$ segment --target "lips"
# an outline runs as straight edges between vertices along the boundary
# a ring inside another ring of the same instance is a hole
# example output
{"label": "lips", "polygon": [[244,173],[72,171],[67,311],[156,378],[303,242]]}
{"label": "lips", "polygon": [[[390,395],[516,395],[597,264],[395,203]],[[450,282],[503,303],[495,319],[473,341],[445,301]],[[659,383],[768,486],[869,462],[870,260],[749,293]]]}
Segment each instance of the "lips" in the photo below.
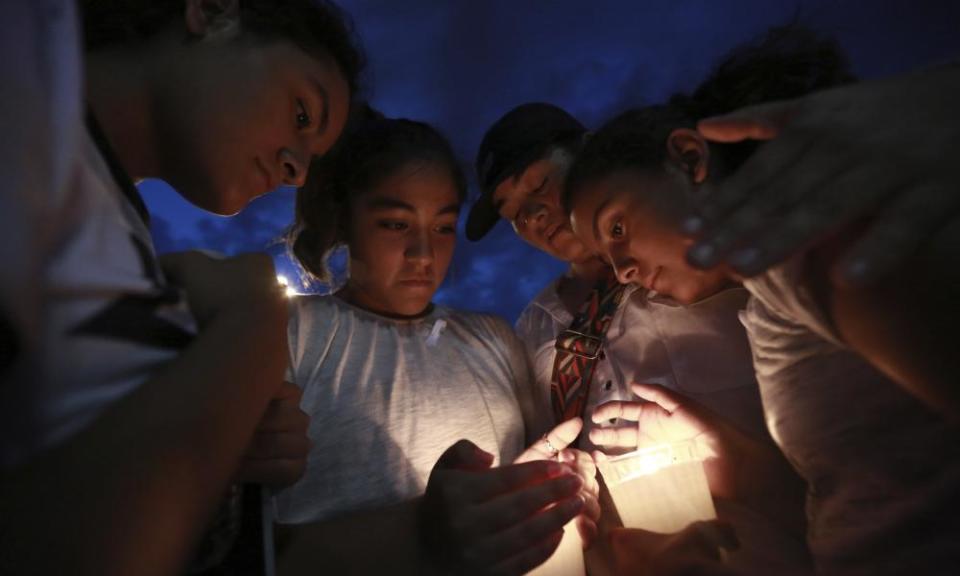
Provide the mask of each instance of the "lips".
{"label": "lips", "polygon": [[402,286],[418,288],[433,287],[433,281],[431,278],[423,277],[416,277],[412,278],[403,279],[398,282]]}
{"label": "lips", "polygon": [[662,270],[662,267],[657,267],[654,271],[641,280],[641,284],[648,290],[652,291],[656,291],[656,283]]}

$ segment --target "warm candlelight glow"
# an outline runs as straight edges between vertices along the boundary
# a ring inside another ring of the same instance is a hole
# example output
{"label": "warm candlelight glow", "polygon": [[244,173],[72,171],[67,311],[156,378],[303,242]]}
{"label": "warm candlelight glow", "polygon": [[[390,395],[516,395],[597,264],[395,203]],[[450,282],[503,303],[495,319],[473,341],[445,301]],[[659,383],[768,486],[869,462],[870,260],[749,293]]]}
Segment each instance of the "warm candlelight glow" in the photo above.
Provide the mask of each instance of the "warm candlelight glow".
{"label": "warm candlelight glow", "polygon": [[713,519],[716,515],[702,463],[702,457],[694,442],[689,441],[671,444],[661,444],[598,462],[598,468],[610,493],[624,526],[663,533],[678,532],[694,521]]}

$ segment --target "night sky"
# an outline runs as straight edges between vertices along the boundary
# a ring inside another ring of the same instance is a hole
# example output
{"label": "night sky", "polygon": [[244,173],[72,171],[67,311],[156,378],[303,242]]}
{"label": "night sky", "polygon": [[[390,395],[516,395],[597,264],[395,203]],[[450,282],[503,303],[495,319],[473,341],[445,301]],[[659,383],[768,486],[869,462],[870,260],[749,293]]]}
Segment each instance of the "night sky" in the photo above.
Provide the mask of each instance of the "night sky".
{"label": "night sky", "polygon": [[[563,0],[344,0],[339,3],[351,14],[369,60],[367,96],[374,106],[388,115],[429,121],[447,135],[471,177],[476,148],[486,128],[512,106],[529,101],[547,101],[563,106],[591,128],[624,108],[659,102],[676,92],[691,90],[728,49],[753,38],[771,26],[794,22],[834,35],[846,49],[856,74],[866,78],[888,75],[960,57],[960,3],[955,0],[594,0],[590,2]],[[513,321],[527,302],[565,268],[562,264],[524,245],[502,221],[481,243],[469,243],[460,232],[453,266],[435,300],[460,308],[495,312]],[[252,203],[243,213],[230,219],[212,216],[190,206],[160,181],[146,181],[140,185],[153,216],[154,237],[159,252],[203,247],[229,254],[265,249],[292,220],[294,190],[282,188]]]}

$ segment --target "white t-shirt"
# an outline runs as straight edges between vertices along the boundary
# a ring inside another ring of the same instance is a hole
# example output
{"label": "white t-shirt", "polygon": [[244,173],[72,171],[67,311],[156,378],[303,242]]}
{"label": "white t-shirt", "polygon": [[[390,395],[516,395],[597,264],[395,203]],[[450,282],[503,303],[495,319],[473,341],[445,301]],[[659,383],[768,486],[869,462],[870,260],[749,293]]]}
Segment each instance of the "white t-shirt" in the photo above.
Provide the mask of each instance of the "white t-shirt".
{"label": "white t-shirt", "polygon": [[[133,390],[187,346],[196,330],[181,293],[167,285],[158,267],[147,225],[137,207],[143,206],[128,177],[122,185],[105,160],[105,156],[83,124],[76,19],[72,2],[3,3],[0,22],[4,58],[0,58],[3,90],[38,100],[0,108],[5,135],[0,175],[5,186],[0,199],[0,265],[3,269],[0,311],[12,354],[0,377],[0,469],[19,465],[37,452],[56,445],[88,425],[110,405]],[[8,146],[22,146],[39,154],[35,159],[6,154]],[[12,52],[8,44],[19,39],[25,43]]]}
{"label": "white t-shirt", "polygon": [[960,563],[960,446],[958,430],[952,427],[846,347],[821,308],[817,305],[803,276],[803,257],[798,257],[745,284],[754,296],[742,316],[750,336],[756,369],[771,434],[808,485],[808,541],[819,572],[825,574],[955,574]]}
{"label": "white t-shirt", "polygon": [[493,316],[464,312],[437,306],[422,318],[406,321],[385,318],[353,306],[334,296],[309,296],[294,300],[288,334],[291,357],[289,378],[304,390],[301,407],[311,418],[308,435],[313,443],[305,474],[297,484],[275,495],[275,518],[282,523],[303,523],[326,519],[344,512],[373,509],[407,500],[423,493],[432,468],[444,451],[459,439],[468,439],[497,458],[495,464],[511,462],[526,447],[528,436],[542,433],[544,424],[536,424],[548,407],[536,407],[523,348],[506,322]]}
{"label": "white t-shirt", "polygon": [[[634,382],[656,384],[678,391],[709,407],[748,432],[763,436],[762,412],[747,339],[737,317],[749,295],[741,288],[727,289],[697,304],[682,306],[661,295],[649,300],[645,290],[631,287],[613,318],[606,335],[603,358],[598,362],[588,396],[585,421],[586,432],[593,426],[590,416],[596,406],[614,400],[636,400],[629,386]],[[558,279],[549,285],[525,308],[516,324],[517,333],[524,342],[531,360],[541,401],[548,402],[554,363],[556,338],[573,320],[557,294]],[[592,448],[586,433],[581,438],[581,447]]]}

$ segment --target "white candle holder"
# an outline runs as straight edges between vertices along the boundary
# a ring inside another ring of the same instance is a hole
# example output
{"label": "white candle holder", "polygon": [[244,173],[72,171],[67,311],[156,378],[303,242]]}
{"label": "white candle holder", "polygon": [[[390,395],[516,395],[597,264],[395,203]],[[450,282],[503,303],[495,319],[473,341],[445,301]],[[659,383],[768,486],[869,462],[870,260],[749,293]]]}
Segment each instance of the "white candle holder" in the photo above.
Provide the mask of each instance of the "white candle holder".
{"label": "white candle holder", "polygon": [[598,467],[624,526],[660,533],[673,533],[678,532],[693,522],[716,518],[716,513],[699,452],[694,442],[687,441],[673,444],[661,444],[600,461]]}

